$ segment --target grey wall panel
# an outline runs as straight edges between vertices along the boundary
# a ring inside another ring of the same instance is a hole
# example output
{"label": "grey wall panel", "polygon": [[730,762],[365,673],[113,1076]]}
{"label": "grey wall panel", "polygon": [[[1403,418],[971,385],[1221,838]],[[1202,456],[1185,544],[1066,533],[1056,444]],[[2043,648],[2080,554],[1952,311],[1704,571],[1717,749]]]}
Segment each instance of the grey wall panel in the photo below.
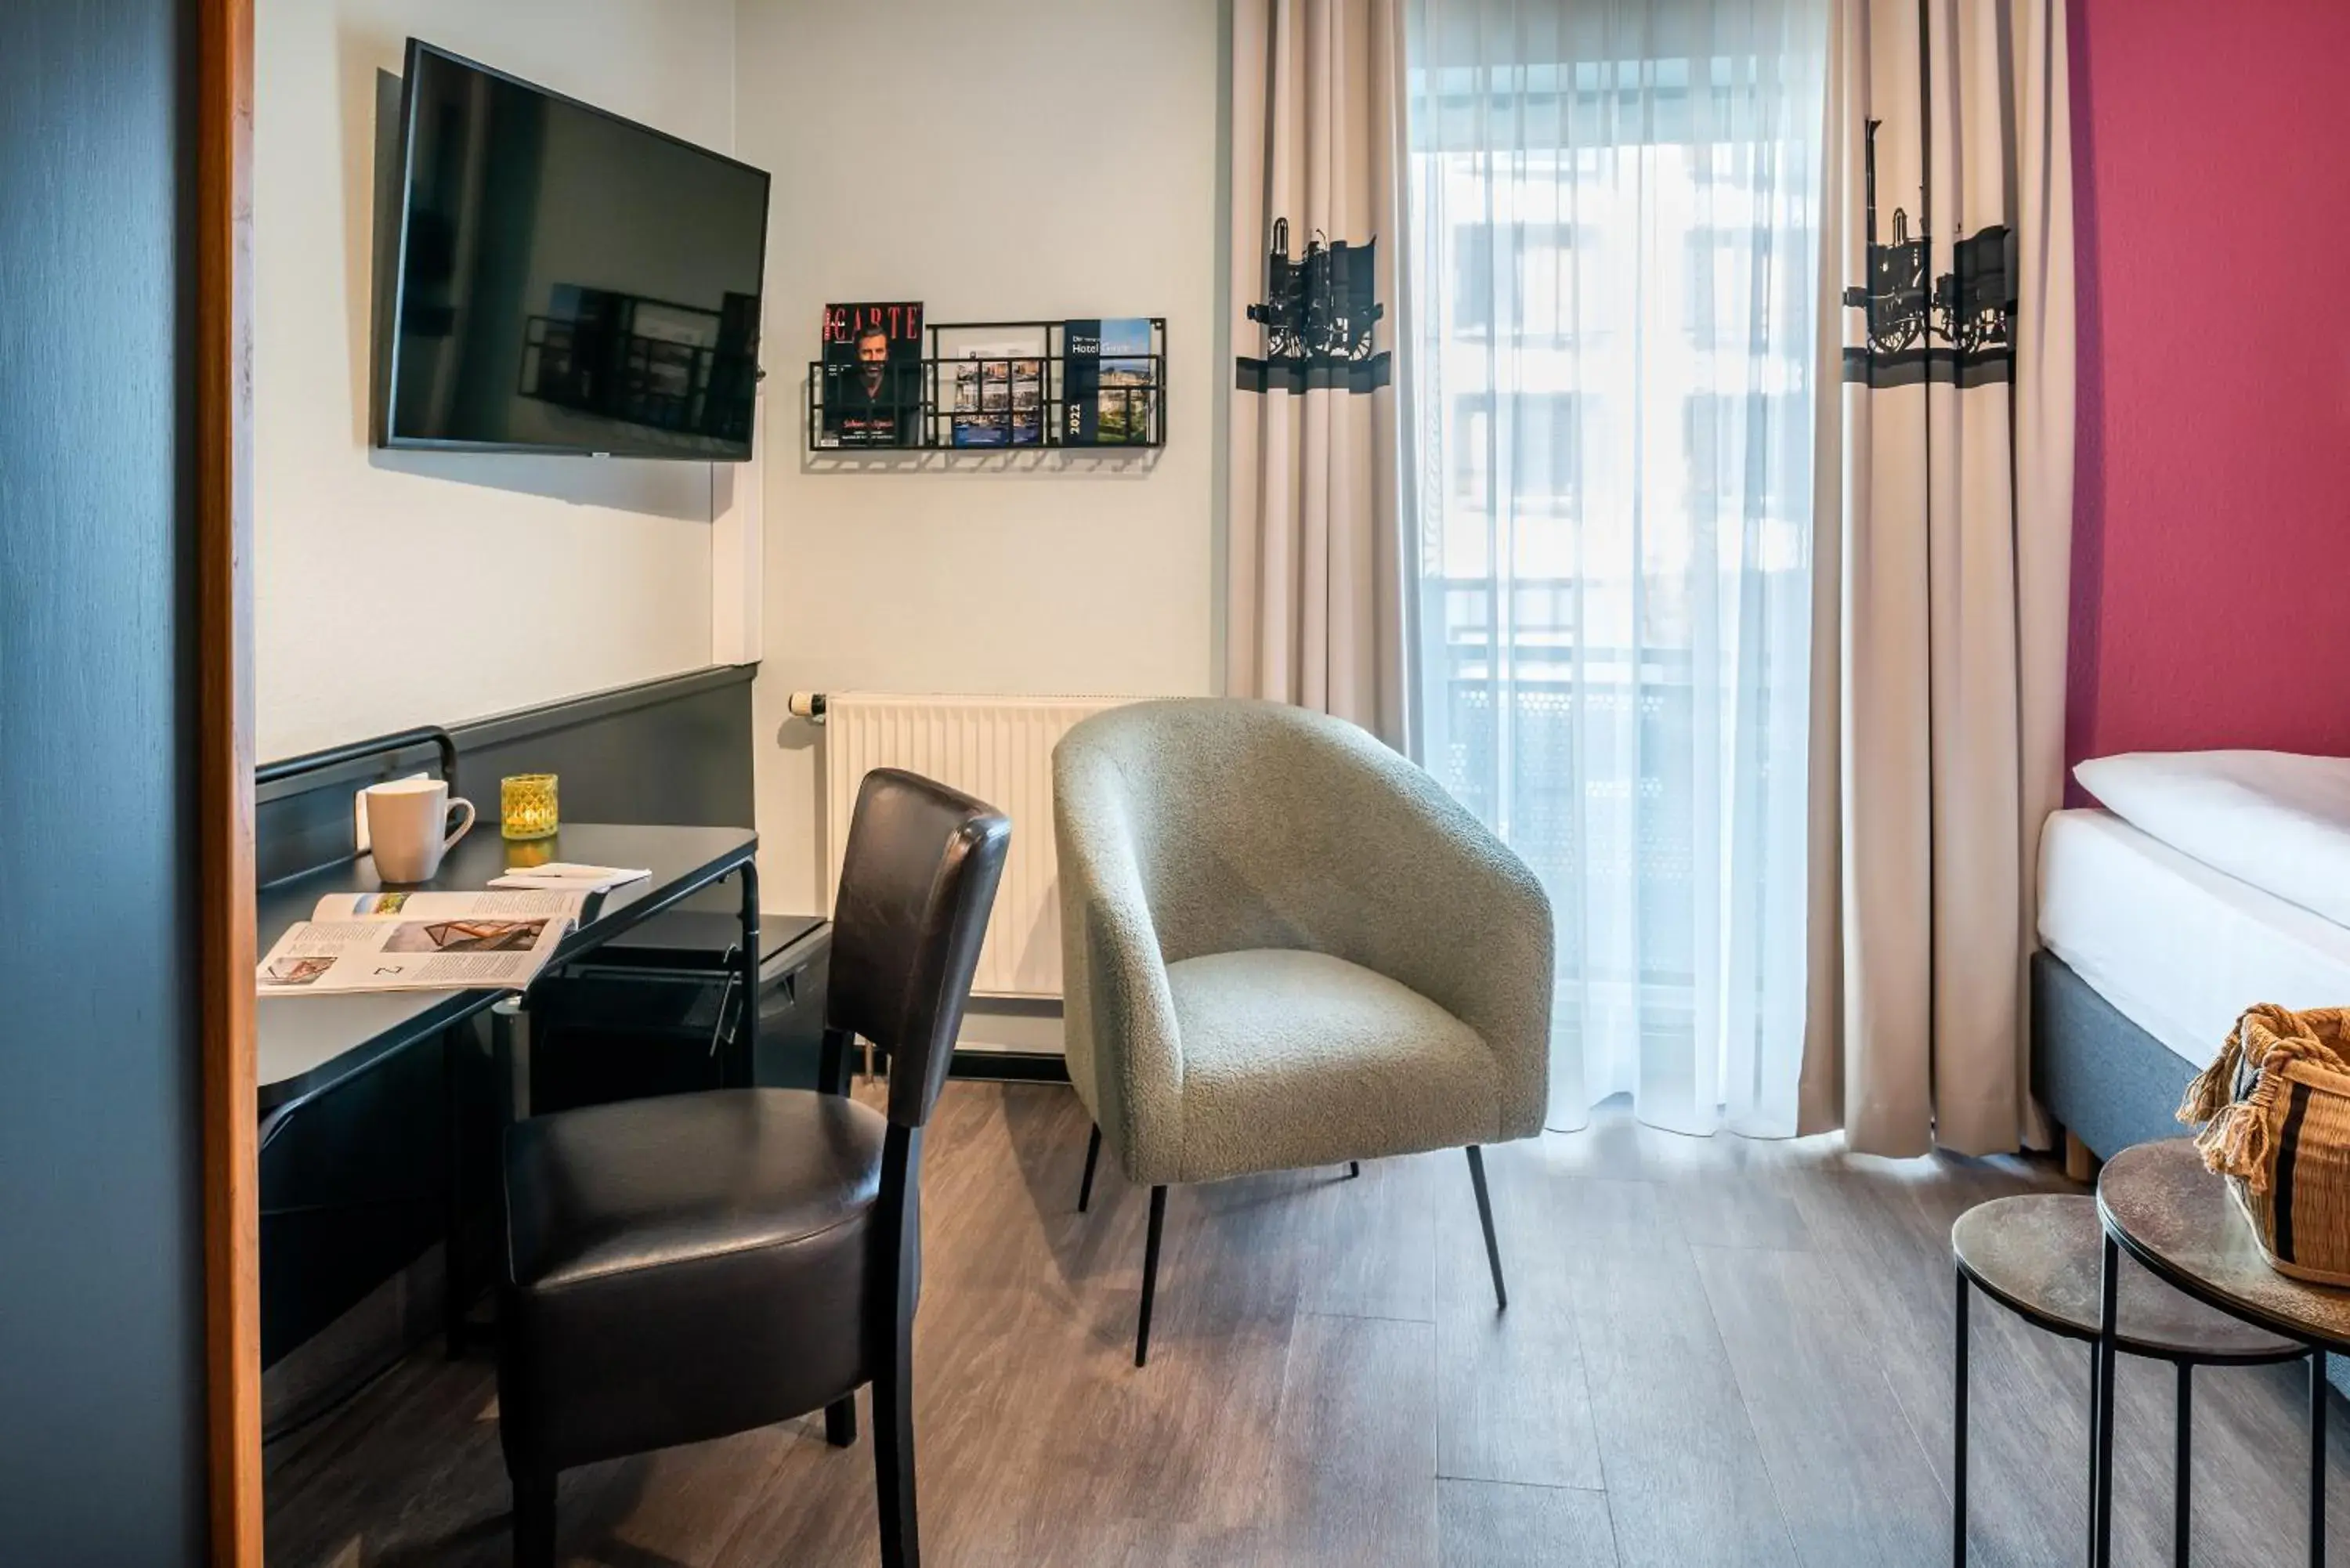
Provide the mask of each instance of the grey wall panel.
{"label": "grey wall panel", "polygon": [[195,872],[192,544],[192,7],[172,0],[10,0],[0,7],[0,1559],[14,1563],[169,1565],[200,1561],[204,1532],[199,1044],[192,897]]}
{"label": "grey wall panel", "polygon": [[[494,831],[498,814],[498,780],[507,774],[549,771],[559,775],[561,814],[567,821],[751,827],[754,824],[751,689],[755,665],[718,667],[456,726],[460,792],[474,803],[486,827]],[[256,850],[261,881],[273,881],[351,855],[351,796],[371,782],[438,767],[437,753],[428,744],[265,784],[259,794]]]}

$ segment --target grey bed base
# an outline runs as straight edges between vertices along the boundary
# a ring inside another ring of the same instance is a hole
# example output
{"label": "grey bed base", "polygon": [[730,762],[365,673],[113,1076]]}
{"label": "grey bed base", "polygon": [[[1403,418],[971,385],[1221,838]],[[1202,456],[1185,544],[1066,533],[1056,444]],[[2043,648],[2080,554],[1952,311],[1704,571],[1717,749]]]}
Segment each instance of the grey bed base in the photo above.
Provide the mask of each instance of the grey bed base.
{"label": "grey bed base", "polygon": [[[2185,1136],[2190,1131],[2173,1116],[2196,1069],[2123,1014],[2068,966],[2044,950],[2032,959],[2033,1073],[2035,1091],[2049,1113],[2102,1160],[2137,1143]],[[2329,1382],[2341,1393],[2350,1396],[2350,1357],[2334,1356],[2328,1366]]]}
{"label": "grey bed base", "polygon": [[2173,1117],[2196,1069],[2121,1012],[2063,961],[2044,950],[2033,954],[2032,997],[2033,1088],[2051,1116],[2104,1160],[2137,1143],[2183,1136],[2189,1131]]}

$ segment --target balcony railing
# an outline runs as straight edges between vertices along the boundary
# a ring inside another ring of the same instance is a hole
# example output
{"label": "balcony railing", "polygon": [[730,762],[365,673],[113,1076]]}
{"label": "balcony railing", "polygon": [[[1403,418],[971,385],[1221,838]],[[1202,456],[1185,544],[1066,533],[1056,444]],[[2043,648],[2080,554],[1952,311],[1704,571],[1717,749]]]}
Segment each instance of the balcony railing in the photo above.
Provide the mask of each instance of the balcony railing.
{"label": "balcony railing", "polygon": [[[1423,729],[1427,764],[1447,788],[1524,858],[1553,895],[1560,981],[1635,984],[1684,992],[1695,981],[1694,853],[1700,805],[1694,775],[1695,693],[1689,651],[1578,644],[1571,579],[1522,579],[1509,587],[1511,615],[1496,637],[1494,594],[1487,582],[1430,579],[1422,586],[1422,626],[1428,655]],[[1621,919],[1636,922],[1620,941],[1591,923]],[[1607,961],[1611,951],[1637,963],[1637,971]]]}

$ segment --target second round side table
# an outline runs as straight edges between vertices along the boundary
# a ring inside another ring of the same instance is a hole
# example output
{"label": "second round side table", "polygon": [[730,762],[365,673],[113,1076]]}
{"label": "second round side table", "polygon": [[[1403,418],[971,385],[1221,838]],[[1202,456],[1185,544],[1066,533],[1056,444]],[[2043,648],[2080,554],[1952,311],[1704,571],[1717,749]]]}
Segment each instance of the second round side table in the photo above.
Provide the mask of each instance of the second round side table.
{"label": "second round side table", "polygon": [[[2350,1353],[2350,1290],[2302,1282],[2270,1267],[2222,1179],[2208,1171],[2194,1143],[2181,1137],[2139,1145],[2116,1154],[2100,1171],[2096,1199],[2105,1232],[2105,1279],[2117,1280],[2121,1251],[2176,1289],[2256,1329],[2293,1339],[2310,1355],[2309,1397],[2308,1560],[2313,1568],[2323,1568],[2325,1559],[2326,1442],[2329,1419],[2327,1355]],[[2093,1428],[2104,1459],[2093,1501],[2094,1568],[2104,1568],[2110,1560],[2112,1399],[2106,1389]],[[2124,1345],[2116,1331],[2098,1353],[2102,1366]],[[2112,1293],[2126,1303],[2126,1287]]]}
{"label": "second round side table", "polygon": [[[2105,1494],[2101,1469],[2108,1460],[2099,1439],[2098,1416],[2111,1406],[2101,1396],[2107,1366],[2098,1352],[2106,1238],[2095,1198],[2085,1194],[2030,1194],[1991,1200],[1967,1210],[1953,1225],[1951,1238],[1956,1276],[1956,1319],[1952,1563],[1958,1568],[1966,1563],[1969,1327],[1970,1286],[2046,1332],[2092,1346],[2091,1556],[2096,1552],[2097,1501]],[[2174,1500],[2174,1563],[2189,1563],[2193,1374],[2197,1366],[2245,1366],[2295,1360],[2308,1353],[2303,1345],[2265,1332],[2184,1295],[2141,1268],[2119,1275],[2118,1309],[2112,1346],[2120,1353],[2172,1363],[2177,1372],[2176,1476]]]}

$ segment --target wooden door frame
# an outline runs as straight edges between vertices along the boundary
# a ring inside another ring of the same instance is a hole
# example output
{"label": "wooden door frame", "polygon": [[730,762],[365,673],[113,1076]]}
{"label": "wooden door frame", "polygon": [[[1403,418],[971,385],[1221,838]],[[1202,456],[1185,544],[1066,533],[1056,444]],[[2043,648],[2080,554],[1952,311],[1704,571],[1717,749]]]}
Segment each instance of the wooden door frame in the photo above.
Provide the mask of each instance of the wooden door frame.
{"label": "wooden door frame", "polygon": [[255,1064],[254,792],[255,747],[252,613],[252,263],[253,0],[197,0],[195,416],[197,444],[197,646],[203,1226],[210,1559],[213,1568],[259,1568],[263,1558]]}

